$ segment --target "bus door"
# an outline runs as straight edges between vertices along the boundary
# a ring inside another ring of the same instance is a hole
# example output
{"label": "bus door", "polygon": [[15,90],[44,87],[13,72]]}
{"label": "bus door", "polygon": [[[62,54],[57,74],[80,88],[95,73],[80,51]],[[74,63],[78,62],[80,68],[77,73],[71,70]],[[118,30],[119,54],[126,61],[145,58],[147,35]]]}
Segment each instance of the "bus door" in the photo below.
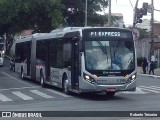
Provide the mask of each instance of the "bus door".
{"label": "bus door", "polygon": [[78,85],[79,87],[79,49],[78,40],[77,39],[73,39],[72,42],[71,57],[71,85],[72,89],[74,89],[78,90],[79,89]]}
{"label": "bus door", "polygon": [[50,42],[46,42],[48,43],[44,43],[46,44],[45,53],[46,53],[45,60],[45,69],[46,77],[46,81],[47,81],[51,80],[49,79],[50,73],[50,61],[48,60],[50,60],[49,56],[50,52]]}
{"label": "bus door", "polygon": [[30,76],[31,62],[31,42],[28,42],[27,45],[27,51],[26,49],[27,55],[27,59],[26,57],[27,61],[26,59],[27,67],[27,76]]}

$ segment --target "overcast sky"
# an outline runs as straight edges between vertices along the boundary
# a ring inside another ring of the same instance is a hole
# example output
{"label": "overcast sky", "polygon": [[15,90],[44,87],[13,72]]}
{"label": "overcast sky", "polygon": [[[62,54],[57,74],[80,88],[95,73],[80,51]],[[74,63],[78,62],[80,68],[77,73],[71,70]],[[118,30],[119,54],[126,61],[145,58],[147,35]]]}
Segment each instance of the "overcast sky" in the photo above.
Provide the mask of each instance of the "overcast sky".
{"label": "overcast sky", "polygon": [[[112,5],[111,9],[112,13],[122,13],[123,15],[124,20],[124,24],[128,26],[128,25],[132,25],[133,23],[133,9],[130,2],[131,1],[132,2],[132,5],[135,6],[136,0],[131,0],[129,2],[129,0],[110,0],[112,1]],[[154,0],[154,8],[159,10],[160,8],[160,0]],[[139,8],[141,8],[144,1],[145,2],[146,2],[150,4],[151,2],[151,0],[139,0],[138,7]],[[154,16],[155,20],[156,20],[160,21],[160,12],[154,11]],[[143,17],[143,19],[145,18],[150,19],[151,16],[149,12],[147,15],[148,16]],[[107,11],[108,13],[108,8]]]}

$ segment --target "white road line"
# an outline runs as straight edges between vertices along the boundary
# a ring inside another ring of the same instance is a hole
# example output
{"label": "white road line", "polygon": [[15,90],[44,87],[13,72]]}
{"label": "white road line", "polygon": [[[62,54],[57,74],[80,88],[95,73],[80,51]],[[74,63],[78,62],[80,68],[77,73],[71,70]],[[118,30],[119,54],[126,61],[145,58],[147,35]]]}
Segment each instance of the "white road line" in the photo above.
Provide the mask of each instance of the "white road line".
{"label": "white road line", "polygon": [[150,88],[151,87],[139,86],[140,89],[151,92],[156,93],[160,93],[160,92],[157,91]]}
{"label": "white road line", "polygon": [[64,97],[71,97],[71,96],[63,94],[63,93],[49,89],[44,89],[48,91],[56,94]]}
{"label": "white road line", "polygon": [[0,93],[0,100],[3,101],[14,101],[4,95]]}
{"label": "white road line", "polygon": [[0,91],[4,91],[13,90],[20,90],[25,89],[36,88],[40,88],[42,86],[36,86],[34,87],[26,87],[14,88],[2,89],[0,89]]}
{"label": "white road line", "polygon": [[23,99],[24,100],[33,100],[33,98],[24,94],[23,93],[19,91],[14,91],[16,92],[12,92],[13,94]]}
{"label": "white road line", "polygon": [[160,90],[160,88],[158,88],[155,86],[148,86],[150,87],[144,86],[139,86],[141,87],[149,89],[158,90],[156,91]]}
{"label": "white road line", "polygon": [[127,91],[121,93],[128,94],[145,94],[147,93],[143,91],[138,87],[137,86],[136,91]]}
{"label": "white road line", "polygon": [[51,96],[37,90],[30,90],[31,92],[36,94],[42,97],[47,98],[55,98]]}
{"label": "white road line", "polygon": [[152,88],[156,88],[154,89],[160,90],[160,87],[158,86],[149,86]]}
{"label": "white road line", "polygon": [[34,86],[23,81],[19,80],[14,77],[13,77],[8,74],[4,72],[2,72],[2,73],[11,78],[17,81],[21,82],[25,84],[33,87]]}

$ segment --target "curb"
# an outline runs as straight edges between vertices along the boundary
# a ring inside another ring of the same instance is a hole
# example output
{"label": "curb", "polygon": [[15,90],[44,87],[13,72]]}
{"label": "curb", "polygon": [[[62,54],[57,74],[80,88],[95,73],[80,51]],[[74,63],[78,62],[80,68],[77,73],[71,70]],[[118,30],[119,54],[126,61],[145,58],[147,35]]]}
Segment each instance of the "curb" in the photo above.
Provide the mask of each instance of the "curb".
{"label": "curb", "polygon": [[158,78],[160,79],[160,76],[156,75],[143,74],[139,73],[138,74],[138,75],[145,76],[149,77]]}

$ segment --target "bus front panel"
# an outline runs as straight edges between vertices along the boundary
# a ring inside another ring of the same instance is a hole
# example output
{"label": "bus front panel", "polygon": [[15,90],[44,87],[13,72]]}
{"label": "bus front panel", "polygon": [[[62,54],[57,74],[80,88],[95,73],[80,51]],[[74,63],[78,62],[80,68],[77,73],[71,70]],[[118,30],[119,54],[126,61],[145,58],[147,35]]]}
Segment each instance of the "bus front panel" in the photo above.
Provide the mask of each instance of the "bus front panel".
{"label": "bus front panel", "polygon": [[82,91],[104,91],[108,89],[108,88],[112,88],[116,91],[134,91],[136,88],[136,65],[134,43],[133,39],[132,34],[131,32],[126,30],[124,31],[119,31],[116,29],[90,29],[92,30],[82,31],[84,32],[83,41],[83,46],[82,67],[82,76],[81,87]]}

